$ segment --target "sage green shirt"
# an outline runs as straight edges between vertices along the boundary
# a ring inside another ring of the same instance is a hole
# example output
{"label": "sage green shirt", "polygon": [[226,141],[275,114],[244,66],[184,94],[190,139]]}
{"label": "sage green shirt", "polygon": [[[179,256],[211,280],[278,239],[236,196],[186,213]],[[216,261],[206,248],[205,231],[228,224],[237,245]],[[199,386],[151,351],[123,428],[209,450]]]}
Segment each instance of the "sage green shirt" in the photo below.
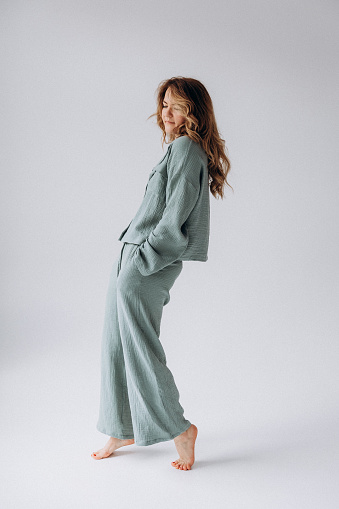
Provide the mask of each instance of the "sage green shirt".
{"label": "sage green shirt", "polygon": [[134,254],[133,260],[142,275],[146,276],[154,273],[176,260],[188,260],[207,261],[210,229],[210,198],[207,154],[200,145],[186,136],[181,136],[168,145],[166,154],[150,173],[143,200],[134,218],[120,235],[118,240],[139,245]]}

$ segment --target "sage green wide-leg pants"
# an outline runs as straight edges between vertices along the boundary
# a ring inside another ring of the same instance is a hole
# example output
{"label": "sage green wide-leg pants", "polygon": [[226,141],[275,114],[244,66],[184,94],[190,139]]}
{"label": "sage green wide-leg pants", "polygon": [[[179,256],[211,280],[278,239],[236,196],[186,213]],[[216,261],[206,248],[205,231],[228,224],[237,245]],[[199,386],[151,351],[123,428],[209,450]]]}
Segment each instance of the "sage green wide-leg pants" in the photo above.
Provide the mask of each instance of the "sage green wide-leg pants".
{"label": "sage green wide-leg pants", "polygon": [[123,243],[120,254],[113,265],[107,293],[101,355],[101,382],[99,419],[97,425],[97,430],[110,436],[123,439],[134,438],[135,444],[141,446],[151,445],[159,442],[171,440],[189,428],[191,424],[183,415],[183,409],[179,402],[179,393],[172,374],[166,364],[166,356],[160,340],[160,324],[164,305],[170,301],[170,290],[182,270],[183,262],[178,260],[151,275],[143,276],[131,259],[138,244]]}

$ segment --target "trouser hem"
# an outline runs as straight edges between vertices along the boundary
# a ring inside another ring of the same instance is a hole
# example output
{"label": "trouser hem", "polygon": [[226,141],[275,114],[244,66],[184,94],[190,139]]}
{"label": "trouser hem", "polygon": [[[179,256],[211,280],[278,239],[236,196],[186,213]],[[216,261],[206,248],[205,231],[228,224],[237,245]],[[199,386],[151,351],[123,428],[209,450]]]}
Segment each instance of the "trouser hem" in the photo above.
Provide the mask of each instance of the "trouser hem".
{"label": "trouser hem", "polygon": [[135,445],[140,446],[145,446],[152,445],[156,443],[168,441],[172,440],[176,437],[185,432],[191,426],[191,423],[183,429],[173,434],[166,437],[147,440],[135,441]]}
{"label": "trouser hem", "polygon": [[127,434],[115,433],[114,431],[110,432],[109,432],[103,428],[99,427],[101,426],[96,426],[96,429],[100,432],[104,434],[108,435],[115,438],[122,439],[134,439],[134,434]]}
{"label": "trouser hem", "polygon": [[[185,429],[180,430],[170,436],[147,440],[138,441],[136,442],[135,440],[135,445],[140,446],[146,446],[155,444],[161,442],[169,441],[172,440],[178,436],[186,431],[191,426],[190,422],[189,425],[185,427]],[[105,430],[99,426],[96,426],[96,429],[100,432],[115,438],[122,439],[134,439],[134,434],[125,434],[115,433],[114,431],[110,432],[106,430]]]}

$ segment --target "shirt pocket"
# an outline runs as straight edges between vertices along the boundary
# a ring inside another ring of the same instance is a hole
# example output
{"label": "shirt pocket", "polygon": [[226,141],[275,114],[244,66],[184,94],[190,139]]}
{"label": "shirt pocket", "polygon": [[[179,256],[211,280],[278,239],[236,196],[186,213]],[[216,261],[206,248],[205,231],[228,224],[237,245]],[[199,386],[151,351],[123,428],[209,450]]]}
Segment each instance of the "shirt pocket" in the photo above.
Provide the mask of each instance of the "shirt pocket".
{"label": "shirt pocket", "polygon": [[159,168],[161,166],[165,159],[168,154],[168,152],[166,152],[162,158],[152,170],[149,175],[149,180]]}
{"label": "shirt pocket", "polygon": [[153,200],[157,202],[164,203],[165,205],[166,199],[166,191],[167,179],[159,172],[155,171],[151,176],[147,184],[145,191],[145,195],[146,195]]}

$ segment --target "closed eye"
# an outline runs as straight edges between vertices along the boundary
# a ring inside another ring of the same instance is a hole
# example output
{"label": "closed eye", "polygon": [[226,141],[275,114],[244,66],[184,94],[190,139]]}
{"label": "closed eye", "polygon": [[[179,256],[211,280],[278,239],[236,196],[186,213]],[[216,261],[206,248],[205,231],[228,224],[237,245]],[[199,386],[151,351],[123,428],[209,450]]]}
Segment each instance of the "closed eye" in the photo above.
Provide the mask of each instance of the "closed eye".
{"label": "closed eye", "polygon": [[[175,107],[172,109],[177,110],[179,111],[181,109],[179,107]],[[167,106],[168,105],[163,105],[163,108],[166,108]]]}

